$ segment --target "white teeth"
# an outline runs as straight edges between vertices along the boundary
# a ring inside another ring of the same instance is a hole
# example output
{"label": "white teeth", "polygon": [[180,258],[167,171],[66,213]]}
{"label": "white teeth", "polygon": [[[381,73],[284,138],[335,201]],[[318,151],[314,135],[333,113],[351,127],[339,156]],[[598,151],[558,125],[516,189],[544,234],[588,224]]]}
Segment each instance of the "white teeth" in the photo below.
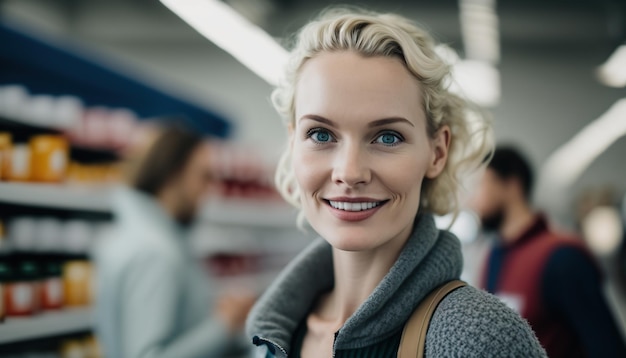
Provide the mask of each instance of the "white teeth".
{"label": "white teeth", "polygon": [[361,211],[371,209],[380,205],[381,202],[364,202],[356,203],[350,202],[328,201],[333,208],[346,211]]}

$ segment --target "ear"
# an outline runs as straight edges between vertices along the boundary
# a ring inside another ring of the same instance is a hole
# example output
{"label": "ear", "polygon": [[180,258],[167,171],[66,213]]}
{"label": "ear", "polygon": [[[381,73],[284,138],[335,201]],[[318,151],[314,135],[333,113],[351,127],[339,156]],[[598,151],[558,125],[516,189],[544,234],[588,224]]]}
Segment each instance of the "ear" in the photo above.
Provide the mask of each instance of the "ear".
{"label": "ear", "polygon": [[435,137],[432,141],[432,154],[430,163],[425,176],[430,179],[433,179],[441,173],[445,167],[448,157],[449,147],[451,139],[451,131],[448,125],[444,125],[436,132]]}

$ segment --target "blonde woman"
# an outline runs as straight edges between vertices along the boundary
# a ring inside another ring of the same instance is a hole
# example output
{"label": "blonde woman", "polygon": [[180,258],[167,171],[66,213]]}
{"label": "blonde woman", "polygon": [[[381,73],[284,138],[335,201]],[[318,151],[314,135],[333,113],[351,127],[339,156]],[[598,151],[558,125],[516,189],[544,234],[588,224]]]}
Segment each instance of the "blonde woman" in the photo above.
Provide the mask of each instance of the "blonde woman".
{"label": "blonde woman", "polygon": [[[305,26],[299,34],[284,81],[272,94],[275,107],[285,119],[289,134],[289,144],[277,173],[277,185],[286,199],[301,209],[301,214],[320,237],[295,259],[268,289],[248,317],[247,329],[262,357],[396,357],[403,329],[411,314],[428,293],[445,283],[459,278],[462,267],[460,244],[451,233],[436,229],[431,214],[445,214],[457,210],[458,181],[465,170],[478,167],[490,150],[488,138],[491,129],[485,119],[467,122],[469,107],[464,100],[448,91],[449,68],[436,53],[433,40],[426,32],[400,16],[334,9]],[[492,296],[467,285],[453,291],[437,307],[426,334],[425,357],[544,357],[545,353],[528,325],[517,315]]]}

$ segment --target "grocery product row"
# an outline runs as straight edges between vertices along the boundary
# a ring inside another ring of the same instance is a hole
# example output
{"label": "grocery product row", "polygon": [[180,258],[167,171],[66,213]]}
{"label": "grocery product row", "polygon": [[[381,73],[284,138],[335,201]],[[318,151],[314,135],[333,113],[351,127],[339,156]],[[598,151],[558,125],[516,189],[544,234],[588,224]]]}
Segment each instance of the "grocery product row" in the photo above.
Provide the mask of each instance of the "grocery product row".
{"label": "grocery product row", "polygon": [[24,141],[14,141],[11,133],[5,132],[0,132],[0,178],[9,181],[57,183],[66,181],[80,183],[108,183],[117,181],[119,177],[119,166],[114,163],[82,163],[71,159],[71,150],[68,139],[64,135],[44,134],[33,135]]}
{"label": "grocery product row", "polygon": [[127,147],[133,138],[134,131],[139,129],[137,124],[138,118],[131,110],[123,108],[108,108],[100,106],[93,107],[84,105],[81,99],[72,95],[55,96],[46,94],[31,94],[25,86],[18,84],[0,86],[0,117],[17,124],[35,129],[66,134],[72,144],[88,147],[115,150],[121,150]]}
{"label": "grocery product row", "polygon": [[[224,118],[206,108],[164,92],[125,73],[116,71],[59,43],[52,44],[12,28],[0,26],[0,38],[15,45],[6,51],[1,49],[3,79],[0,84],[0,322],[0,357],[100,358],[96,341],[90,333],[93,329],[92,291],[93,270],[89,255],[93,247],[107,236],[112,216],[113,185],[119,183],[122,176],[122,164],[150,136],[155,124],[143,119],[178,120],[203,134],[225,139],[231,126]],[[236,164],[234,174],[214,173],[217,191],[212,196],[223,198],[268,199],[276,195],[266,179],[261,179],[249,164]],[[217,271],[232,272],[235,265],[218,264],[212,267]],[[230,162],[228,150],[216,154],[222,163]],[[255,259],[249,259],[246,268],[256,267]],[[228,163],[219,168],[233,167]]]}
{"label": "grocery product row", "polygon": [[91,296],[92,264],[86,260],[74,259],[57,255],[22,255],[6,255],[0,256],[0,291],[2,298],[0,306],[0,318],[6,325],[12,322],[5,318],[18,317],[30,317],[50,311],[57,311],[65,308],[80,307],[85,307],[91,304]]}
{"label": "grocery product row", "polygon": [[108,234],[111,224],[107,221],[101,221],[72,218],[64,219],[52,216],[19,216],[6,219],[6,232],[3,239],[0,231],[0,251],[7,253],[11,252],[46,253],[88,254],[95,243],[102,239]]}

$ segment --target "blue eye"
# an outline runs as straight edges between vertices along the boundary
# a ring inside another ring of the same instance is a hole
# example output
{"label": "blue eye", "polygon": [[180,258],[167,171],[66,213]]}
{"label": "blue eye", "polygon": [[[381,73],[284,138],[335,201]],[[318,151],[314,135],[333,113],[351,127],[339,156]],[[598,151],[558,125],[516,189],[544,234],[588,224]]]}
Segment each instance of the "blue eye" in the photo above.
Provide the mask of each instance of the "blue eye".
{"label": "blue eye", "polygon": [[375,142],[387,146],[393,146],[398,144],[404,140],[397,134],[391,133],[383,133],[376,138]]}
{"label": "blue eye", "polygon": [[309,137],[314,141],[318,143],[327,143],[333,141],[333,137],[329,131],[319,128],[317,128],[310,131],[309,130],[308,137]]}

